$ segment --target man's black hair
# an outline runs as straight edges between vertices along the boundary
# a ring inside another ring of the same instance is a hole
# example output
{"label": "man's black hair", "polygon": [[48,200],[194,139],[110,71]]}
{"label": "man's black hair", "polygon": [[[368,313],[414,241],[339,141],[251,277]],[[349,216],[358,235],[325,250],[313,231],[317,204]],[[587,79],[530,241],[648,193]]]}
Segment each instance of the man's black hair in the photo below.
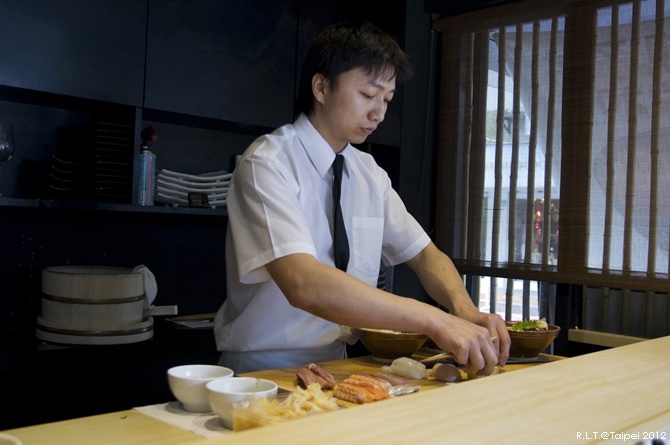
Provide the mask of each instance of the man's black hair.
{"label": "man's black hair", "polygon": [[313,76],[318,73],[324,75],[331,83],[334,88],[340,74],[356,68],[361,68],[373,78],[381,78],[385,80],[389,80],[395,77],[396,82],[403,82],[410,74],[409,64],[403,51],[398,44],[391,36],[369,22],[342,22],[329,27],[320,34],[312,43],[304,61],[296,102],[296,114],[302,112],[309,114],[313,109],[313,97],[311,84]]}

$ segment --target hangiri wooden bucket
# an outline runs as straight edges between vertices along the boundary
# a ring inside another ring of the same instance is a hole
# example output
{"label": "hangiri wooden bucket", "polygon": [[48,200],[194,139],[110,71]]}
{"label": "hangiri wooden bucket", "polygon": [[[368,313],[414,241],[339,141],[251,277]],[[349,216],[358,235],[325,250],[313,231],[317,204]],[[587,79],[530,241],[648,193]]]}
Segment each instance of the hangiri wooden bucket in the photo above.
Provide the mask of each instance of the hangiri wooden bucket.
{"label": "hangiri wooden bucket", "polygon": [[37,322],[37,337],[47,341],[72,344],[115,344],[142,341],[152,337],[153,333],[153,318],[144,316],[144,302],[145,298],[143,274],[131,273],[133,269],[114,267],[82,266],[57,266],[45,268],[42,272],[42,313]]}

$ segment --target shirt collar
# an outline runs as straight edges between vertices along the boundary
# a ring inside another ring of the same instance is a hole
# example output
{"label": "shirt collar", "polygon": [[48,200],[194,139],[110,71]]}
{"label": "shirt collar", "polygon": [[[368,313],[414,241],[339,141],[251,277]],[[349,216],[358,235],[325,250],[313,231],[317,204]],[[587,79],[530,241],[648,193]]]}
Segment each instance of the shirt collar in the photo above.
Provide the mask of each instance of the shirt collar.
{"label": "shirt collar", "polygon": [[[301,114],[294,123],[295,130],[307,154],[320,176],[325,177],[330,170],[335,158],[335,153],[327,142],[313,126],[305,114]],[[343,173],[348,177],[347,156],[348,156],[350,143],[340,152],[345,158]]]}

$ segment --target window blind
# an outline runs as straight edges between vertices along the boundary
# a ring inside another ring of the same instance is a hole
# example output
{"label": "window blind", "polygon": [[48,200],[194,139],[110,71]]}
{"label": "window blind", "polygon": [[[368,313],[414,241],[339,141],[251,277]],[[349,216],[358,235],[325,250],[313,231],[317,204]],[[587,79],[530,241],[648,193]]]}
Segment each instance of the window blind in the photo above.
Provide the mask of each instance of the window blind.
{"label": "window blind", "polygon": [[[660,123],[670,121],[669,0],[619,1],[557,0],[550,2],[527,0],[458,16],[437,19],[434,26],[441,34],[442,55],[439,102],[436,229],[436,243],[451,256],[462,274],[507,278],[507,288],[515,279],[670,292],[668,252],[670,245],[670,183],[666,173],[670,168],[670,131]],[[491,295],[497,295],[495,278],[490,283]],[[508,304],[512,292],[505,292]]]}

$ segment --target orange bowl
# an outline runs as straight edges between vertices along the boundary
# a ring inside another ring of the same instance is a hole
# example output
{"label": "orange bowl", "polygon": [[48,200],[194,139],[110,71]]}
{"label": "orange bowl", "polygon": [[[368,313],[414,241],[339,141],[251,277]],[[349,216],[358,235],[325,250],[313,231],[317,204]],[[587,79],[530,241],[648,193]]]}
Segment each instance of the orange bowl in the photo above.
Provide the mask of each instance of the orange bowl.
{"label": "orange bowl", "polygon": [[517,331],[511,330],[511,326],[517,322],[507,322],[508,332],[511,340],[510,353],[510,357],[519,358],[535,358],[551,344],[558,335],[560,331],[560,327],[550,324],[548,326],[548,330],[544,331]]}

